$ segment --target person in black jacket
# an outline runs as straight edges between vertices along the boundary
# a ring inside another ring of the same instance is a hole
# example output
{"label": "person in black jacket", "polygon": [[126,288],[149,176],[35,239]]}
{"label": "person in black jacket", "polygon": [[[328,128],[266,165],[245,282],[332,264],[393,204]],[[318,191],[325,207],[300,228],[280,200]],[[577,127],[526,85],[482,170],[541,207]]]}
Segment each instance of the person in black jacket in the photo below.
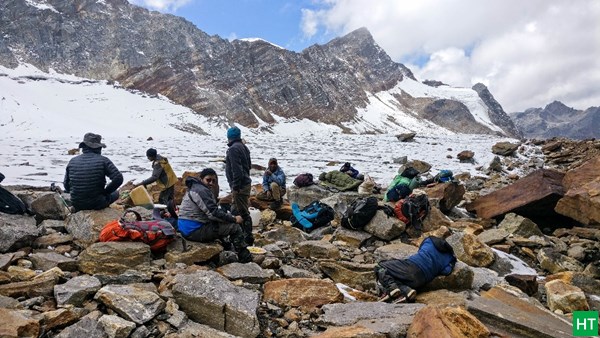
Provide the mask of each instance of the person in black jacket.
{"label": "person in black jacket", "polygon": [[255,242],[252,233],[252,221],[249,212],[249,199],[252,182],[250,176],[251,160],[249,150],[241,139],[241,130],[237,127],[232,127],[227,130],[228,148],[226,155],[226,177],[232,192],[233,202],[233,206],[232,211],[242,217],[244,221],[242,227],[246,237],[246,242],[251,245]]}
{"label": "person in black jacket", "polygon": [[216,200],[211,190],[212,186],[216,181],[217,176],[215,171],[211,168],[207,168],[202,170],[199,175],[200,179],[191,176],[186,178],[185,183],[188,189],[183,199],[180,210],[178,222],[178,230],[187,240],[202,242],[210,242],[216,239],[224,240],[229,237],[238,254],[239,262],[244,263],[250,262],[252,258],[245,241],[244,234],[240,225],[244,222],[240,215],[235,216],[230,213],[223,210],[217,205]]}
{"label": "person in black jacket", "polygon": [[[83,141],[79,145],[83,153],[70,160],[67,166],[64,181],[65,192],[70,193],[73,207],[76,211],[83,210],[99,210],[105,208],[118,199],[118,194],[117,189],[123,182],[123,176],[113,163],[106,157],[101,155],[101,149],[107,146],[101,142],[101,136],[93,133],[86,133]],[[109,177],[111,181],[107,186],[105,177]]]}

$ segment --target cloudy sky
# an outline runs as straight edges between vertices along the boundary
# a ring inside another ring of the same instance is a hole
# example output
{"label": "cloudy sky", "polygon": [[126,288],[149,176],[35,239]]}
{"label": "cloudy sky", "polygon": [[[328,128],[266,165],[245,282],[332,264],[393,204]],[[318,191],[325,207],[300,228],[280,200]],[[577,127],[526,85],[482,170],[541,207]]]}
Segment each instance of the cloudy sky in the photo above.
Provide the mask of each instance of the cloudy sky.
{"label": "cloudy sky", "polygon": [[486,0],[299,0],[295,1],[271,0],[128,0],[133,3],[152,9],[184,17],[209,34],[217,34],[227,39],[259,37],[290,50],[299,51],[315,43],[322,44],[360,27],[367,27],[376,41],[395,61],[403,63],[411,69],[419,80],[436,79],[453,86],[469,87],[478,82],[484,83],[508,113],[532,107],[543,107],[556,99],[578,110],[600,105],[600,0]]}

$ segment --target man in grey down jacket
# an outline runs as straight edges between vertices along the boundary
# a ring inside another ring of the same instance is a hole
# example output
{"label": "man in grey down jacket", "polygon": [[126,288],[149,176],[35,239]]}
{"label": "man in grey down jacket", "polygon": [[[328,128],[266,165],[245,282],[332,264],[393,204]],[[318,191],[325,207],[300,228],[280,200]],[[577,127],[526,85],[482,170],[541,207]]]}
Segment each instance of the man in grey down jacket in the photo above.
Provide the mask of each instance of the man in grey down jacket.
{"label": "man in grey down jacket", "polygon": [[225,169],[226,173],[226,177],[232,192],[233,202],[232,212],[242,217],[244,221],[242,227],[246,238],[246,242],[251,246],[254,242],[252,231],[252,221],[248,210],[252,179],[250,178],[251,160],[249,150],[241,139],[241,130],[237,127],[232,127],[227,130],[228,146],[229,147],[226,153],[226,164]]}
{"label": "man in grey down jacket", "polygon": [[[113,163],[106,157],[101,155],[101,149],[107,146],[101,142],[101,136],[93,133],[86,133],[83,141],[79,145],[83,153],[70,160],[67,166],[64,181],[65,192],[71,193],[71,201],[76,211],[83,210],[99,210],[105,208],[118,199],[118,194],[117,189],[123,182],[123,176]],[[106,176],[110,178],[110,183],[106,185]]]}

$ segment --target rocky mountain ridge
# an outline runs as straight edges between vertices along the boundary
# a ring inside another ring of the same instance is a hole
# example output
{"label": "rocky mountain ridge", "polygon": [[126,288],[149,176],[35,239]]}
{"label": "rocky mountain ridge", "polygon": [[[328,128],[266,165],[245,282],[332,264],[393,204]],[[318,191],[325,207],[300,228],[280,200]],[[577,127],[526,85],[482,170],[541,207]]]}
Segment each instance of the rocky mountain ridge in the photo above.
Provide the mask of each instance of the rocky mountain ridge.
{"label": "rocky mountain ridge", "polygon": [[[295,120],[305,119],[338,126],[345,132],[355,132],[348,125],[358,122],[358,111],[372,104],[368,94],[381,93],[402,85],[405,79],[415,80],[411,71],[403,65],[395,62],[378,46],[369,32],[362,28],[322,45],[314,45],[299,53],[288,51],[261,40],[235,40],[230,42],[217,36],[209,36],[184,19],[147,10],[130,4],[124,0],[83,0],[75,2],[64,0],[21,0],[0,3],[0,65],[14,67],[21,63],[29,63],[45,71],[52,69],[60,73],[73,74],[87,78],[117,81],[125,87],[155,94],[161,94],[223,125],[228,125],[234,122],[250,128],[266,128],[280,119]],[[394,94],[394,100],[385,103],[397,112],[427,118],[425,107],[435,101],[436,93],[432,90],[431,96],[425,98]],[[482,102],[477,108],[501,128],[500,133],[515,137],[519,136],[501,108],[485,97],[481,97]],[[499,133],[474,119],[458,118],[459,132]],[[463,101],[457,99],[434,123],[444,126],[458,119],[452,114]],[[393,124],[401,125],[397,117],[386,117]],[[382,132],[381,128],[374,127],[368,132]],[[472,115],[476,114],[470,106],[467,110]]]}
{"label": "rocky mountain ridge", "polygon": [[584,110],[580,110],[569,107],[559,101],[555,101],[542,108],[530,108],[522,112],[509,113],[509,116],[514,122],[518,129],[522,131],[523,135],[528,138],[532,138],[547,139],[555,137],[564,137],[581,140],[588,138],[600,138],[600,107],[590,107]]}

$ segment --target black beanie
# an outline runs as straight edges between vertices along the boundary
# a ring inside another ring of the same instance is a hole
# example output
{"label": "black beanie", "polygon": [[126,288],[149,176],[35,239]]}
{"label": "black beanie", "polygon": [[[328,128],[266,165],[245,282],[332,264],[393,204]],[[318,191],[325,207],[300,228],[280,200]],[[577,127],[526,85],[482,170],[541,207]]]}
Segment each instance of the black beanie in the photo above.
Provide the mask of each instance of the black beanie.
{"label": "black beanie", "polygon": [[151,148],[146,151],[146,153],[147,157],[156,158],[157,154],[157,150],[152,148]]}

